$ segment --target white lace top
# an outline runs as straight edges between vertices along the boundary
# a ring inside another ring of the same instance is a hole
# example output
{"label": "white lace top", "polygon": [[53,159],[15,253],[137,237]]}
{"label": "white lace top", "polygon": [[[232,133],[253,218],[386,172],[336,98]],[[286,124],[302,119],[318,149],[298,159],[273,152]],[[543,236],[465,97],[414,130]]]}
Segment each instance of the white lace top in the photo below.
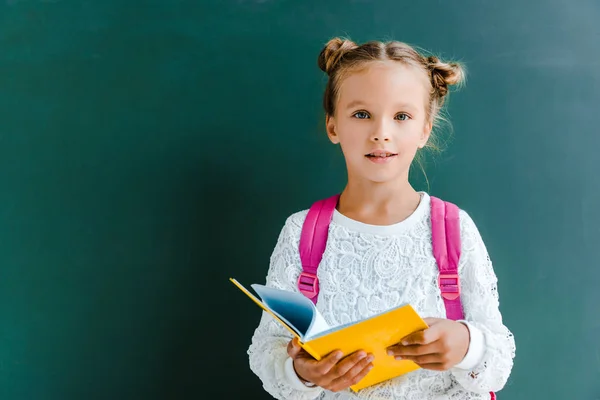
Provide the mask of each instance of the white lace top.
{"label": "white lace top", "polygon": [[[286,347],[293,336],[264,312],[248,350],[250,368],[262,381],[264,389],[275,398],[284,400],[325,399],[360,399],[461,400],[490,399],[489,392],[502,390],[512,370],[515,347],[513,335],[503,323],[499,308],[497,280],[485,246],[474,223],[467,213],[460,210],[462,248],[459,269],[462,293],[461,297],[466,321],[471,333],[471,344],[464,361],[450,370],[442,372],[421,369],[354,393],[350,390],[334,393],[318,387],[308,388],[301,383],[293,371]],[[347,218],[336,210],[330,226],[327,246],[318,271],[320,290],[317,306],[330,326],[347,323],[377,314],[403,303],[410,303],[422,317],[446,318],[445,309],[437,283],[438,268],[432,253],[430,222],[430,196],[421,192],[422,200],[414,213],[402,222],[386,226],[369,225]],[[286,221],[271,257],[266,285],[297,292],[296,281],[302,269],[298,249],[302,226],[308,209],[291,215]]]}

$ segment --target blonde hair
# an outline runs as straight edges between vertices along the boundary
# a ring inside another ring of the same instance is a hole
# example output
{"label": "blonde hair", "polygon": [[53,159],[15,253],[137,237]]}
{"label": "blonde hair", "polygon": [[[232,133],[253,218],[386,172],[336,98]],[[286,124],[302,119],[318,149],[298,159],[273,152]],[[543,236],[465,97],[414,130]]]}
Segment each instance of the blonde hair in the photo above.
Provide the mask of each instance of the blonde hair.
{"label": "blonde hair", "polygon": [[[451,86],[464,84],[465,78],[465,68],[457,62],[443,62],[437,57],[418,52],[415,48],[405,43],[396,41],[387,42],[371,41],[358,45],[349,39],[336,38],[330,40],[321,51],[318,58],[318,64],[321,70],[327,73],[329,79],[323,95],[323,106],[327,116],[333,116],[341,82],[349,73],[354,72],[366,67],[368,63],[378,61],[395,61],[415,68],[425,74],[429,83],[429,97],[426,107],[426,117],[436,131],[441,122],[448,122],[442,112],[445,100]],[[432,133],[426,147],[435,150],[440,150],[438,137]],[[421,164],[420,159],[416,161]]]}

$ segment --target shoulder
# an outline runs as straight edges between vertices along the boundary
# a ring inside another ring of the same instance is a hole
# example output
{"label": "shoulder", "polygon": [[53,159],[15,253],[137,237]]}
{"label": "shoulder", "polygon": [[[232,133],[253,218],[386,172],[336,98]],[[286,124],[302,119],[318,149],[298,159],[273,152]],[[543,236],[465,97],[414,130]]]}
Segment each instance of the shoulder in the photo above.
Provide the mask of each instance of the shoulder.
{"label": "shoulder", "polygon": [[290,227],[293,228],[301,228],[305,220],[309,210],[307,209],[302,209],[304,210],[297,211],[293,213],[286,218],[285,225]]}
{"label": "shoulder", "polygon": [[299,240],[304,222],[308,213],[308,209],[298,211],[294,212],[286,217],[282,226],[279,238],[281,240]]}
{"label": "shoulder", "polygon": [[[480,233],[476,223],[470,213],[459,205],[450,201],[449,203],[452,204],[458,208],[459,221],[460,227],[461,239],[464,241],[471,241],[480,239]],[[447,200],[444,201],[448,202]]]}
{"label": "shoulder", "polygon": [[477,231],[477,227],[475,223],[475,222],[469,213],[463,209],[459,209],[459,217],[460,221],[461,231],[466,232]]}
{"label": "shoulder", "polygon": [[460,233],[462,245],[461,246],[463,252],[476,251],[486,251],[486,247],[478,227],[474,219],[469,212],[459,207]]}
{"label": "shoulder", "polygon": [[[463,270],[467,264],[481,265],[481,263],[490,263],[490,259],[488,254],[487,247],[480,233],[479,229],[470,213],[456,204],[459,213],[460,241],[461,255],[459,265],[459,270]],[[476,268],[478,271],[480,268]]]}
{"label": "shoulder", "polygon": [[[286,238],[290,238],[295,241],[298,242],[301,236],[305,221],[311,210],[317,210],[322,208],[330,211],[330,207],[333,205],[333,201],[337,202],[338,195],[333,196],[321,199],[313,203],[309,208],[305,208],[294,212],[287,217],[280,234],[280,240],[284,240]],[[320,212],[319,217],[322,215]],[[320,222],[318,226],[321,226]]]}
{"label": "shoulder", "polygon": [[337,202],[337,197],[340,195],[334,195],[334,196],[323,198],[311,204],[310,208],[306,208],[296,211],[289,215],[286,219],[283,227],[283,231],[289,234],[295,234],[299,236],[302,230],[305,221],[311,209],[320,209],[320,207],[324,207],[328,209],[333,205],[332,201]]}
{"label": "shoulder", "polygon": [[305,220],[308,213],[308,209],[298,211],[294,212],[287,217],[284,224],[284,227],[293,231],[297,231],[301,230]]}
{"label": "shoulder", "polygon": [[442,199],[438,199],[455,206],[458,210],[459,220],[460,222],[461,232],[465,232],[475,230],[477,230],[476,224],[470,214],[458,204]]}

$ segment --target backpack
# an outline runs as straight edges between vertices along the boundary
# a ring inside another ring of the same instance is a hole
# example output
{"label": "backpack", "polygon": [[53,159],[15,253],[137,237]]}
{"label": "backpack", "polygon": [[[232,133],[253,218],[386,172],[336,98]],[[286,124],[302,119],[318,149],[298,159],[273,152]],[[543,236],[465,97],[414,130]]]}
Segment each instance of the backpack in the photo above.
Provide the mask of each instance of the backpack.
{"label": "backpack", "polygon": [[[438,283],[445,306],[447,318],[456,321],[464,318],[462,306],[460,299],[460,279],[458,273],[458,263],[460,258],[461,248],[459,209],[456,205],[431,196],[431,224],[433,253],[439,269]],[[299,245],[300,256],[303,270],[297,281],[297,285],[300,292],[316,305],[319,292],[319,283],[317,271],[326,247],[329,225],[339,198],[339,194],[316,202],[310,208],[303,224]],[[490,392],[491,400],[496,399],[495,393]]]}

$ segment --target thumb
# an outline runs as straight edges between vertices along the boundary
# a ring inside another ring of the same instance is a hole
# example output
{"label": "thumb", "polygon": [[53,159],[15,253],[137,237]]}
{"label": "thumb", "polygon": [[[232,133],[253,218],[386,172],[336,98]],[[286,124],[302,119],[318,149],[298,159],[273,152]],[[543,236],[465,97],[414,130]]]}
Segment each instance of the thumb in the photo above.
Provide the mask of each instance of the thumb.
{"label": "thumb", "polygon": [[288,344],[287,351],[289,356],[293,359],[297,357],[301,350],[298,340],[295,336]]}

